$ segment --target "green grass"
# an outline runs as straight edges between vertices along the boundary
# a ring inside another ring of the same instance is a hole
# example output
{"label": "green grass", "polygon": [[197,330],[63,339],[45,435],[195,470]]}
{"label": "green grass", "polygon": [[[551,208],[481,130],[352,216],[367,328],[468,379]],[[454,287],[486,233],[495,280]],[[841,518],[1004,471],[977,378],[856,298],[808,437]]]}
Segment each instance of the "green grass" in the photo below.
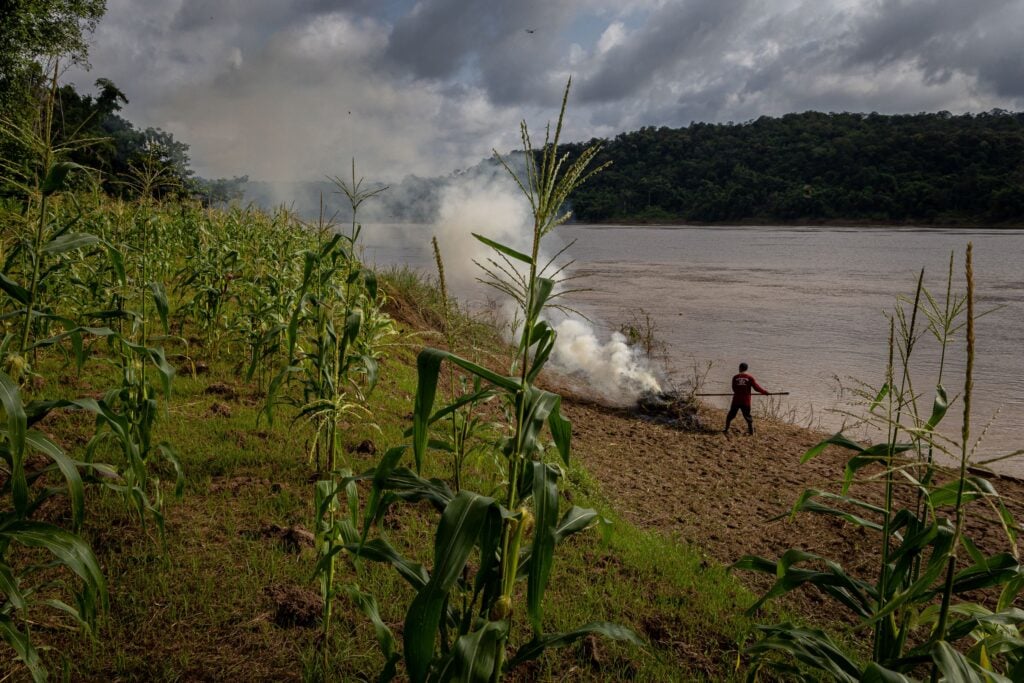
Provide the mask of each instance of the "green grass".
{"label": "green grass", "polygon": [[[202,349],[194,349],[210,370],[195,377],[179,374],[167,413],[158,422],[156,438],[175,443],[188,475],[184,498],[178,503],[171,494],[171,471],[160,471],[166,502],[166,553],[151,523],[144,531],[134,510],[118,495],[92,486],[88,491],[85,536],[94,547],[109,581],[111,607],[101,618],[95,641],[71,631],[36,626],[34,636],[66,653],[71,680],[356,680],[373,678],[383,664],[370,623],[345,597],[339,598],[331,640],[331,671],[323,672],[316,653],[319,628],[275,625],[275,605],[266,591],[286,586],[318,594],[312,578],[313,548],[298,551],[263,535],[268,525],[312,527],[312,465],[306,457],[310,428],[281,409],[272,425],[259,420],[258,392],[232,374],[232,363],[203,358]],[[568,540],[556,558],[546,605],[545,629],[559,630],[596,620],[624,623],[652,642],[650,650],[591,640],[551,653],[513,675],[511,679],[624,680],[720,679],[731,675],[738,640],[749,623],[739,614],[753,599],[723,568],[677,542],[632,527],[615,514],[588,473],[577,463],[569,474],[574,504],[595,506],[611,523]],[[350,424],[342,437],[349,446],[371,439],[378,450],[404,441],[416,381],[413,360],[419,340],[394,349],[370,402],[379,431],[362,424]],[[412,592],[390,568],[345,560],[339,564],[338,582],[354,583],[377,596],[385,622],[399,630]],[[406,507],[386,521],[385,533],[402,552],[429,565],[435,516],[426,506]],[[91,433],[91,419],[75,413],[56,413],[44,423],[45,429],[73,453]],[[80,377],[67,368],[61,371],[66,392],[81,395],[108,383],[102,364],[90,363]],[[347,452],[344,464],[358,472],[374,466],[376,456]],[[431,458],[424,475],[448,477],[448,463]],[[484,469],[470,463],[467,475],[476,486]],[[236,395],[206,393],[213,384],[231,387]],[[52,651],[45,656],[56,674],[60,661]]]}
{"label": "green grass", "polygon": [[[182,500],[173,496],[174,472],[167,462],[151,458],[149,476],[159,476],[166,522],[163,541],[149,515],[144,526],[135,507],[119,494],[96,485],[87,486],[83,537],[93,547],[109,586],[110,608],[101,613],[94,639],[82,634],[58,611],[32,607],[27,622],[52,676],[76,681],[307,680],[374,680],[384,663],[371,623],[343,593],[336,600],[326,671],[322,663],[314,548],[292,546],[273,535],[273,528],[314,527],[313,495],[317,464],[308,458],[314,432],[308,421],[293,421],[295,407],[280,405],[271,424],[261,415],[268,374],[261,384],[243,380],[247,350],[220,329],[202,330],[196,320],[171,318],[173,332],[189,342],[162,341],[177,370],[170,402],[161,401],[152,441],[173,443],[187,474]],[[734,676],[737,643],[750,624],[741,613],[754,599],[729,573],[694,549],[624,522],[577,459],[566,477],[573,504],[596,508],[610,523],[569,538],[558,550],[545,599],[544,632],[567,630],[592,621],[611,621],[630,627],[652,644],[646,649],[589,638],[512,672],[511,680],[722,680]],[[396,269],[381,278],[404,335],[387,349],[378,386],[368,400],[373,425],[357,416],[341,424],[340,443],[348,448],[371,440],[376,455],[342,449],[339,465],[357,472],[369,470],[388,447],[407,442],[417,381],[414,357],[424,345],[442,345],[440,297],[432,284],[409,270]],[[100,341],[81,371],[54,346],[39,353],[32,366],[42,380],[25,389],[27,398],[97,398],[120,383],[119,367],[104,361],[105,343]],[[243,245],[275,235],[276,224],[256,216],[205,214],[202,220],[173,205],[157,215],[162,231],[186,236],[200,222],[207,242]],[[357,585],[377,598],[383,618],[398,638],[413,591],[389,568],[341,555],[336,583]],[[378,530],[403,554],[430,567],[437,514],[425,504],[395,508]],[[501,332],[486,320],[457,310],[454,317],[461,353],[486,365],[505,368],[512,353],[501,344]],[[95,417],[82,411],[59,410],[35,426],[79,460],[94,432]],[[290,592],[315,606],[307,625],[279,624],[275,596]],[[469,458],[464,471],[466,487],[487,493],[495,489],[494,470],[486,455]],[[67,497],[58,495],[43,506],[38,519],[67,527]],[[0,647],[1,668],[16,682],[30,678],[5,645]],[[450,480],[452,464],[432,451],[423,475]],[[275,270],[256,254],[244,254],[241,261],[265,278]],[[515,614],[514,644],[530,639],[526,614]],[[97,450],[96,461],[118,464],[119,454],[108,445]],[[112,207],[96,206],[89,220],[100,225]],[[173,311],[181,311],[182,295],[168,283]],[[73,306],[76,302],[55,292],[51,299]],[[52,594],[67,599],[69,592],[56,586]],[[447,373],[441,373],[441,391],[447,391]],[[168,255],[170,273],[179,265]],[[231,285],[244,291],[240,276]]]}

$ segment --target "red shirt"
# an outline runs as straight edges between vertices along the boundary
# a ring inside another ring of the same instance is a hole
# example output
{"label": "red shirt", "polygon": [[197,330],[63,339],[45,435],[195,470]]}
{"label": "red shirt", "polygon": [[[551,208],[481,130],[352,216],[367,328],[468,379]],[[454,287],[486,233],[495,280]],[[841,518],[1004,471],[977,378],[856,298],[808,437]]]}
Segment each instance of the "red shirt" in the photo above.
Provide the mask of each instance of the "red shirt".
{"label": "red shirt", "polygon": [[739,373],[732,378],[732,386],[733,394],[732,404],[735,406],[750,407],[752,389],[762,394],[767,394],[769,393],[758,384],[752,375],[745,373]]}

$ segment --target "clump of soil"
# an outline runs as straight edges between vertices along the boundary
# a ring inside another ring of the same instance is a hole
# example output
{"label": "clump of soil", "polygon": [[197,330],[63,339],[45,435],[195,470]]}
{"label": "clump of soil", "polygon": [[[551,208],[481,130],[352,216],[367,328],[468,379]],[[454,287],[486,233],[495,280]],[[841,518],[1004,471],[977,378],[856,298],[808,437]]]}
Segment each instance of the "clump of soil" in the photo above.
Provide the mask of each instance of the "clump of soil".
{"label": "clump of soil", "polygon": [[376,448],[374,443],[372,440],[366,439],[359,443],[349,445],[348,450],[350,452],[372,455],[376,453]]}
{"label": "clump of soil", "polygon": [[238,393],[235,387],[223,382],[215,382],[207,386],[203,393],[220,396],[228,400],[233,400],[237,398]]}
{"label": "clump of soil", "polygon": [[208,412],[212,416],[229,418],[232,414],[232,410],[226,403],[214,402],[210,407]]}
{"label": "clump of soil", "polygon": [[177,367],[179,371],[185,374],[196,376],[208,373],[210,369],[209,364],[201,360],[194,360],[184,355],[178,356],[179,361]]}
{"label": "clump of soil", "polygon": [[297,627],[308,628],[314,628],[321,618],[323,607],[323,602],[319,594],[308,589],[284,584],[275,584],[265,588],[264,593],[271,601],[273,608],[273,617],[274,623],[283,628]]}
{"label": "clump of soil", "polygon": [[272,523],[263,525],[257,532],[243,531],[239,534],[249,538],[257,538],[274,541],[282,545],[287,552],[300,553],[303,548],[312,548],[315,544],[315,538],[314,534],[300,525],[295,525],[284,527]]}

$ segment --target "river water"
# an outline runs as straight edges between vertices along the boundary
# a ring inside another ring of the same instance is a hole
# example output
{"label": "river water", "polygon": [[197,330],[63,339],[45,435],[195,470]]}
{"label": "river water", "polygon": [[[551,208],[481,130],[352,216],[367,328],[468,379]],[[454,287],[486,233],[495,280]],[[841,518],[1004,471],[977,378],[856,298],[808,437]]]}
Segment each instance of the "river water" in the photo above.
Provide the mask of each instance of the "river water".
{"label": "river water", "polygon": [[[708,369],[703,390],[727,392],[738,362],[745,361],[765,389],[791,392],[770,408],[793,421],[826,430],[839,430],[859,409],[850,388],[862,383],[877,387],[884,381],[888,344],[888,319],[900,294],[912,298],[919,270],[925,268],[924,286],[939,299],[944,299],[950,255],[954,254],[954,292],[964,292],[964,255],[967,242],[973,242],[977,310],[997,309],[978,319],[972,418],[972,445],[988,424],[973,459],[980,462],[1024,447],[1024,229],[981,230],[857,227],[599,226],[578,224],[559,227],[552,239],[575,242],[569,250],[577,285],[589,288],[572,299],[599,326],[610,332],[642,309],[653,321],[655,338],[664,344],[664,359],[670,384],[683,384],[696,368]],[[946,360],[943,382],[954,402],[940,432],[959,440],[964,369],[964,332],[960,331]],[[930,411],[939,362],[938,344],[924,334],[914,350],[914,389],[922,395],[922,410]],[[368,250],[381,262],[429,263],[423,249],[373,246]],[[1024,476],[1024,457],[994,465],[993,469]],[[729,399],[708,399],[725,408]],[[872,435],[854,430],[851,435],[869,439]]]}

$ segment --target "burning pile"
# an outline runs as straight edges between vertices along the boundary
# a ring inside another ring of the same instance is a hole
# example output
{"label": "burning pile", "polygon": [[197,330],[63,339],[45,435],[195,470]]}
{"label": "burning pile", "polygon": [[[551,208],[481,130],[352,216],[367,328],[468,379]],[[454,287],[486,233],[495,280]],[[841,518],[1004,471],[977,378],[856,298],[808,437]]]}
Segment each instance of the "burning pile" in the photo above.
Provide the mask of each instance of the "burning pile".
{"label": "burning pile", "polygon": [[660,391],[656,392],[645,392],[637,399],[637,411],[648,419],[672,426],[685,431],[698,432],[706,431],[705,426],[698,413],[698,405],[692,394],[678,391]]}

